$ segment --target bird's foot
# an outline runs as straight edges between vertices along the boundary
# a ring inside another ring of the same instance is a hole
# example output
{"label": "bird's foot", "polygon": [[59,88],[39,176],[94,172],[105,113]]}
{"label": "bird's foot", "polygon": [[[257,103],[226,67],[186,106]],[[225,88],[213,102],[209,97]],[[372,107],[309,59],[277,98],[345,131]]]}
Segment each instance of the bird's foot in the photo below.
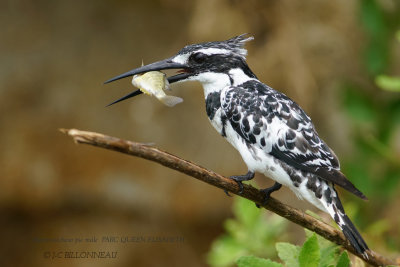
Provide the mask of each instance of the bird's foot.
{"label": "bird's foot", "polygon": [[[263,205],[265,205],[268,201],[270,198],[271,193],[275,191],[277,191],[283,186],[280,183],[276,182],[275,183],[273,186],[263,189],[259,190],[263,193],[264,193],[264,198],[262,204]],[[255,205],[259,208],[260,208],[260,205],[258,204]]]}
{"label": "bird's foot", "polygon": [[[241,194],[243,193],[244,187],[242,183],[244,181],[248,181],[254,178],[255,174],[253,171],[248,171],[248,173],[244,175],[230,176],[229,178],[233,180],[238,183],[239,188],[239,192],[237,193]],[[230,196],[227,190],[224,190],[225,193],[229,196]]]}

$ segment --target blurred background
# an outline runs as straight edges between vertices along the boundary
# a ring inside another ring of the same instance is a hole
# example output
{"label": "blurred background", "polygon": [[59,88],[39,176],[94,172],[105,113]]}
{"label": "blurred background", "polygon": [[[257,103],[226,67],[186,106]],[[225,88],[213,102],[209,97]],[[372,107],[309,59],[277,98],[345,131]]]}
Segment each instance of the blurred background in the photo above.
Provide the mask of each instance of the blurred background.
{"label": "blurred background", "polygon": [[[183,98],[184,102],[170,109],[153,98],[142,96],[105,108],[107,104],[133,90],[129,79],[103,86],[105,80],[136,67],[171,56],[186,44],[227,39],[248,32],[256,38],[247,45],[249,66],[262,81],[286,94],[300,104],[312,118],[320,135],[341,159],[343,173],[370,198],[366,203],[339,189],[348,212],[371,248],[389,257],[399,257],[400,237],[400,85],[400,4],[397,0],[319,1],[270,0],[266,1],[208,0],[181,1],[177,0],[137,1],[118,0],[54,1],[5,0],[0,2],[0,54],[0,266],[193,266],[224,265],[215,253],[215,240],[225,235],[224,221],[233,216],[231,205],[235,198],[228,198],[223,191],[151,162],[98,148],[75,144],[67,137],[59,132],[57,128],[75,128],[103,133],[139,142],[152,143],[157,147],[227,176],[246,173],[247,169],[239,155],[211,126],[206,115],[203,92],[199,83],[173,84],[173,94]],[[282,234],[270,237],[269,250],[263,249],[270,257],[275,257],[274,242],[286,240],[299,245],[304,241],[304,230],[288,222]],[[116,259],[79,259],[51,258],[50,252],[100,251],[117,252]],[[285,188],[273,196],[303,210],[317,211],[299,200]],[[274,216],[265,211],[267,218],[264,223],[272,232],[281,225]],[[269,186],[273,182],[257,174],[256,181],[259,187]],[[120,238],[129,238],[130,242],[122,243]],[[147,238],[158,239],[152,243]]]}

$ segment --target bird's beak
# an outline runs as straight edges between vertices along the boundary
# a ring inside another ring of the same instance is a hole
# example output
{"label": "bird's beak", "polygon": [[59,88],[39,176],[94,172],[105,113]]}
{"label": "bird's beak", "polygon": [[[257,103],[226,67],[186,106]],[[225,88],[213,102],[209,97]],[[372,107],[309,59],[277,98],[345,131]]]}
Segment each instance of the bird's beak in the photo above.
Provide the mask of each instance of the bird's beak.
{"label": "bird's beak", "polygon": [[[134,69],[122,74],[108,80],[103,84],[105,84],[121,79],[135,75],[145,73],[151,71],[156,71],[168,69],[181,69],[181,73],[167,78],[169,83],[173,83],[187,78],[190,76],[190,70],[186,64],[177,63],[172,60],[174,58],[169,58],[167,59],[156,62]],[[111,103],[106,106],[109,106],[127,99],[141,94],[142,92],[139,90],[137,90]]]}
{"label": "bird's beak", "polygon": [[[105,82],[105,84],[124,78],[143,73],[151,71],[156,71],[168,69],[180,69],[187,70],[188,66],[184,64],[174,62],[171,57],[167,59],[156,62],[134,69],[122,74],[110,79]],[[174,78],[173,77],[177,76],[179,75],[176,75],[168,78],[169,83],[174,82],[175,82],[179,80],[181,79]],[[174,79],[169,80],[171,79],[170,78]]]}

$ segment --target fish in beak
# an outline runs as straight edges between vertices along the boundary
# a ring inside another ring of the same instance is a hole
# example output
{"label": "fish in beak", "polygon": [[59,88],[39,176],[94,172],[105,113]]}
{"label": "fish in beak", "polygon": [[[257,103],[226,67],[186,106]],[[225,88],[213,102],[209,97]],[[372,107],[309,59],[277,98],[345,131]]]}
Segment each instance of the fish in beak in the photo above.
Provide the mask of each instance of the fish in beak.
{"label": "fish in beak", "polygon": [[[117,80],[136,75],[146,73],[152,71],[158,71],[168,69],[180,69],[180,73],[173,76],[166,78],[170,84],[187,78],[190,76],[190,72],[188,66],[184,64],[174,62],[172,57],[167,59],[156,62],[134,69],[122,74],[108,80],[103,84],[107,84]],[[138,95],[142,94],[142,91],[138,89],[138,90],[134,91],[115,101],[106,106],[109,106],[130,98]]]}

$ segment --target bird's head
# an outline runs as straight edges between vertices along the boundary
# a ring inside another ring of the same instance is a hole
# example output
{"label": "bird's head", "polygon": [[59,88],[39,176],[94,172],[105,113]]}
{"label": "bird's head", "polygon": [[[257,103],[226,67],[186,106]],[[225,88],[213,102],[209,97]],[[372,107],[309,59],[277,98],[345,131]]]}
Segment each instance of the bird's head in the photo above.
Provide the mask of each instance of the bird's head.
{"label": "bird's head", "polygon": [[[168,69],[179,69],[178,74],[167,78],[170,83],[189,81],[201,81],[203,85],[217,82],[226,81],[233,84],[237,75],[250,78],[256,78],[247,65],[246,61],[247,50],[243,47],[247,41],[253,40],[253,37],[243,34],[227,40],[195,44],[186,46],[175,55],[169,58],[159,61],[134,69],[110,79],[104,83],[109,83],[120,79],[151,71],[158,71]],[[141,90],[137,90],[110,104],[110,105],[140,94]]]}

